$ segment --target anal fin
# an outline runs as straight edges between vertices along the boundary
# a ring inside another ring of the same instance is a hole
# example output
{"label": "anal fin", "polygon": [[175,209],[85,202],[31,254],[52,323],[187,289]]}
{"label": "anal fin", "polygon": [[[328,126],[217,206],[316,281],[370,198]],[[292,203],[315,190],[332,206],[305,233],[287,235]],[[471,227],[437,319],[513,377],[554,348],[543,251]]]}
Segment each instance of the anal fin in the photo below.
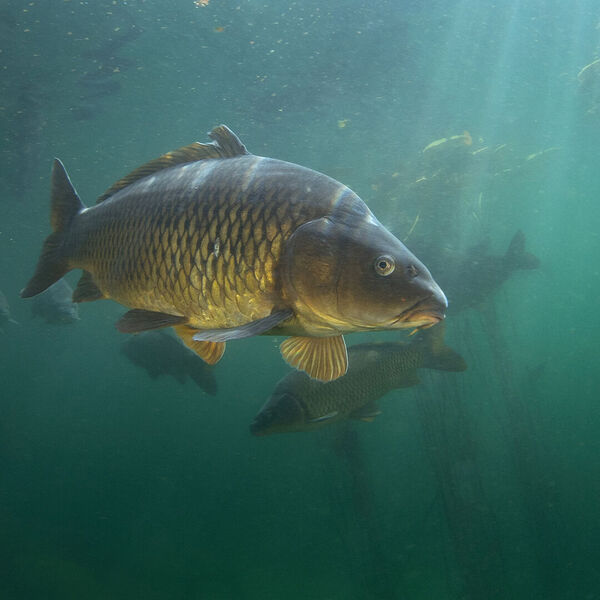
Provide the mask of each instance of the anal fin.
{"label": "anal fin", "polygon": [[160,312],[149,311],[142,309],[132,309],[123,315],[116,323],[116,328],[123,333],[138,333],[144,331],[158,329],[181,324],[187,322],[187,317],[168,314]]}
{"label": "anal fin", "polygon": [[315,423],[321,423],[325,422],[330,421],[338,416],[339,412],[339,411],[336,410],[324,415],[309,420],[308,423],[314,424]]}
{"label": "anal fin", "polygon": [[184,344],[198,355],[207,363],[212,365],[217,363],[222,357],[225,351],[226,346],[225,342],[201,341],[197,341],[192,338],[199,331],[184,325],[177,325],[173,327],[175,332],[180,338]]}
{"label": "anal fin", "polygon": [[372,401],[349,414],[350,418],[361,420],[367,422],[372,422],[381,412],[375,402],[376,401]]}
{"label": "anal fin", "polygon": [[292,366],[307,373],[310,377],[322,381],[330,381],[338,378],[346,373],[348,366],[348,359],[346,345],[342,335],[330,337],[306,337],[296,336],[288,338],[281,343],[280,350],[285,360]]}
{"label": "anal fin", "polygon": [[92,301],[102,299],[106,297],[102,291],[98,287],[93,280],[93,276],[89,271],[84,271],[73,292],[72,301],[76,303]]}

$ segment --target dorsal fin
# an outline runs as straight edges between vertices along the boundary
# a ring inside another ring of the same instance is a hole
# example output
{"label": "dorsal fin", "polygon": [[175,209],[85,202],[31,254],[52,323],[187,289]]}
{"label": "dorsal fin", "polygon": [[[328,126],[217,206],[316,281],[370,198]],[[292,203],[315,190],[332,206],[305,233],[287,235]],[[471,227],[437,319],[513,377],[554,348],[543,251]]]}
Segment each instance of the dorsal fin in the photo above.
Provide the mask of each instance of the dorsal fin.
{"label": "dorsal fin", "polygon": [[214,140],[212,143],[207,145],[215,146],[219,151],[220,156],[223,158],[228,158],[242,155],[249,154],[245,146],[244,145],[234,132],[225,125],[221,124],[215,128],[208,134],[210,138]]}
{"label": "dorsal fin", "polygon": [[97,199],[97,204],[102,202],[112,195],[136,181],[161,170],[177,165],[208,159],[225,158],[230,158],[248,153],[244,145],[235,134],[226,125],[219,125],[208,134],[214,141],[207,144],[196,142],[165,154],[144,164],[119,180]]}

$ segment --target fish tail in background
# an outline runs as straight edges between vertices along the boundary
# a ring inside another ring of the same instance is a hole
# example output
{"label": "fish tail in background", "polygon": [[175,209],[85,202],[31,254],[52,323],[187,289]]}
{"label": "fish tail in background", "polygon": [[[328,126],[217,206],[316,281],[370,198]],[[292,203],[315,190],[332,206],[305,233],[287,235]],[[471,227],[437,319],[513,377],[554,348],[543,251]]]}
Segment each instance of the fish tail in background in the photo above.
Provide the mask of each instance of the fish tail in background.
{"label": "fish tail in background", "polygon": [[520,230],[518,230],[513,237],[507,250],[504,257],[506,266],[512,270],[517,269],[529,270],[539,268],[540,264],[540,260],[534,255],[525,250],[526,239],[524,233]]}
{"label": "fish tail in background", "polygon": [[444,341],[445,329],[445,324],[441,323],[420,333],[420,340],[417,343],[423,344],[425,352],[424,363],[423,367],[440,370],[460,372],[467,369],[467,364],[461,355],[446,345]]}
{"label": "fish tail in background", "polygon": [[194,355],[191,355],[189,376],[203,391],[212,396],[216,396],[218,391],[218,386],[217,381],[211,366],[200,362],[198,358]]}
{"label": "fish tail in background", "polygon": [[66,274],[70,269],[67,256],[64,251],[64,243],[68,230],[73,219],[79,212],[85,208],[72,185],[62,163],[56,158],[53,165],[51,180],[51,210],[50,219],[53,232],[45,240],[35,273],[21,293],[21,297],[28,298],[36,295],[42,292]]}

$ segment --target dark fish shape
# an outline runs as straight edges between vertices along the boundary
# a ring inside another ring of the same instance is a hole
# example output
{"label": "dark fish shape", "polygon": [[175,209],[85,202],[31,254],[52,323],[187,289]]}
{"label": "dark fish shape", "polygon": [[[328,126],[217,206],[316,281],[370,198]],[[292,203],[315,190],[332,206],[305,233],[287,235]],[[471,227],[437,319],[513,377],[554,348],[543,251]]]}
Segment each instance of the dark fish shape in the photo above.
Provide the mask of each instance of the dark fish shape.
{"label": "dark fish shape", "polygon": [[72,298],[77,302],[109,298],[131,308],[117,324],[118,330],[130,333],[172,326],[185,343],[211,364],[221,359],[226,341],[263,334],[292,336],[281,344],[282,355],[291,365],[320,380],[332,380],[347,372],[347,354],[343,334],[357,331],[429,327],[444,318],[447,300],[425,266],[375,218],[362,200],[346,186],[322,174],[292,163],[251,155],[228,127],[220,126],[212,131],[213,144],[195,143],[157,158],[115,183],[90,209],[83,206],[59,160],[55,160],[52,177],[51,235],[46,239],[35,274],[21,294],[24,298],[38,294],[74,267],[85,270]]}
{"label": "dark fish shape", "polygon": [[480,245],[473,248],[452,268],[445,270],[443,277],[448,280],[444,282],[451,302],[451,310],[455,313],[468,308],[480,308],[486,300],[493,296],[505,281],[517,270],[530,270],[539,268],[540,262],[536,256],[526,251],[526,241],[524,233],[519,230],[513,237],[505,254],[501,256],[488,254],[486,245]]}
{"label": "dark fish shape", "polygon": [[133,60],[118,54],[121,48],[134,41],[144,31],[139,27],[133,24],[124,29],[117,29],[107,38],[94,49],[83,52],[83,56],[94,60],[91,70],[84,73],[77,82],[81,92],[77,100],[70,108],[70,112],[76,120],[81,121],[93,119],[103,112],[103,105],[100,101],[121,91],[122,85],[117,75],[135,64]]}
{"label": "dark fish shape", "polygon": [[34,317],[39,317],[51,324],[67,324],[79,321],[78,305],[72,301],[72,295],[73,291],[71,287],[62,277],[43,292],[33,298],[32,305],[32,313]]}
{"label": "dark fish shape", "polygon": [[11,316],[10,309],[8,301],[2,291],[0,291],[0,332],[3,332],[2,326],[8,323],[19,324]]}
{"label": "dark fish shape", "polygon": [[116,77],[116,73],[111,69],[104,69],[91,73],[86,73],[78,82],[81,88],[82,92],[74,105],[69,108],[71,113],[78,121],[87,120],[94,118],[103,111],[103,106],[101,102],[103,99],[118,93],[122,89],[122,84]]}
{"label": "dark fish shape", "polygon": [[86,72],[78,79],[77,84],[84,89],[94,90],[98,88],[102,88],[106,86],[110,86],[115,79],[115,71],[94,70],[96,71]]}
{"label": "dark fish shape", "polygon": [[198,356],[170,334],[160,331],[151,331],[132,336],[121,344],[121,350],[133,364],[145,370],[152,379],[162,376],[170,376],[177,380],[180,384],[184,384],[188,377],[194,381],[201,389],[213,396],[217,394],[218,389],[217,382],[211,367],[202,361]]}
{"label": "dark fish shape", "polygon": [[144,29],[136,25],[132,25],[124,29],[115,31],[94,49],[87,50],[82,53],[84,57],[93,59],[102,65],[110,65],[121,66],[120,61],[127,60],[118,56],[118,52],[123,48],[137,39],[143,33]]}
{"label": "dark fish shape", "polygon": [[103,112],[103,108],[100,104],[93,102],[87,102],[80,102],[75,106],[70,107],[70,112],[77,121],[85,121],[93,119]]}
{"label": "dark fish shape", "polygon": [[98,80],[96,84],[92,85],[90,81],[84,88],[84,93],[80,94],[79,101],[84,102],[99,99],[113,95],[119,92],[122,87],[121,82],[115,79],[106,80],[103,78]]}
{"label": "dark fish shape", "polygon": [[463,358],[443,343],[443,326],[439,325],[420,334],[420,338],[411,343],[366,343],[353,346],[348,349],[349,361],[348,372],[345,377],[332,382],[319,382],[300,372],[292,372],[279,381],[273,393],[262,408],[251,425],[249,431],[258,436],[271,434],[314,430],[341,420],[352,418],[370,421],[380,413],[375,403],[378,399],[391,390],[413,386],[419,383],[417,369],[424,368],[452,371],[462,371],[468,368]]}

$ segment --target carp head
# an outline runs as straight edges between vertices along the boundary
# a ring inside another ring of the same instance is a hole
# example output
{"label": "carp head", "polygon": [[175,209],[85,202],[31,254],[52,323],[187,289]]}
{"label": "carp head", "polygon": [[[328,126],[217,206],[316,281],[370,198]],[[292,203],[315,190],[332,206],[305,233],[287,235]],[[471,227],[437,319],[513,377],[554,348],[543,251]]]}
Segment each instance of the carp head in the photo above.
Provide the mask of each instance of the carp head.
{"label": "carp head", "polygon": [[301,403],[292,392],[276,390],[261,409],[254,419],[250,426],[250,432],[256,436],[263,436],[275,433],[281,433],[299,431],[303,430],[306,418]]}
{"label": "carp head", "polygon": [[424,328],[435,324],[444,318],[447,305],[446,297],[425,266],[369,212],[340,219],[325,217],[306,223],[299,227],[288,240],[282,274],[283,292],[305,330],[314,336],[373,329]]}

